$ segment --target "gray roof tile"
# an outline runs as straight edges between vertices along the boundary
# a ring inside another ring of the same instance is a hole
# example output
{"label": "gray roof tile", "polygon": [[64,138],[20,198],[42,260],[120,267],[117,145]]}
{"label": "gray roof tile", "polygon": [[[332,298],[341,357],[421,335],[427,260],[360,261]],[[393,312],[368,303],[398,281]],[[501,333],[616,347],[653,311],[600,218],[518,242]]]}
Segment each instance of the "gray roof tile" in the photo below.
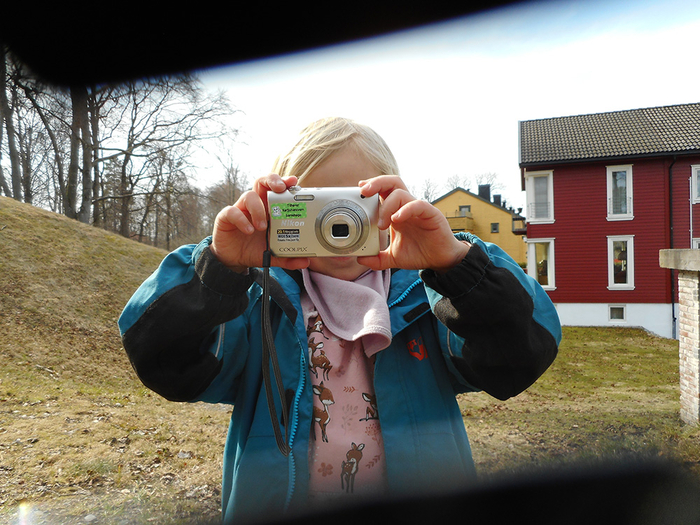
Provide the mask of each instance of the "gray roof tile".
{"label": "gray roof tile", "polygon": [[584,115],[524,121],[519,122],[520,165],[608,158],[700,151],[700,103],[688,104]]}

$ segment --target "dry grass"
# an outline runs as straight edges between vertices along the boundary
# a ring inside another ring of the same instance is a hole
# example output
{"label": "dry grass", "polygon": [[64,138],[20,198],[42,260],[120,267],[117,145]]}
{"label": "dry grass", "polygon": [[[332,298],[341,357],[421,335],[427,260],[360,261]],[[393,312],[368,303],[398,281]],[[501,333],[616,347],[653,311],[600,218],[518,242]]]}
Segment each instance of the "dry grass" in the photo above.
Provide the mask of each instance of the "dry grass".
{"label": "dry grass", "polygon": [[121,346],[117,325],[118,315],[133,291],[158,264],[166,253],[49,212],[0,197],[0,361],[0,521],[61,524],[84,523],[85,516],[94,516],[102,523],[191,523],[195,517],[204,521],[218,522],[222,452],[230,411],[224,407],[170,403],[147,391],[137,380]]}
{"label": "dry grass", "polygon": [[620,328],[564,328],[564,338],[557,360],[541,379],[523,394],[505,402],[497,402],[484,394],[462,396],[460,403],[473,445],[475,459],[486,477],[518,472],[546,469],[563,469],[592,463],[658,459],[662,458],[681,465],[690,472],[700,476],[700,429],[681,423],[679,412],[678,342],[654,336],[640,329]]}
{"label": "dry grass", "polygon": [[[0,197],[0,467],[0,523],[65,524],[90,522],[115,524],[216,523],[220,517],[219,506],[222,454],[230,411],[227,407],[170,403],[147,391],[136,378],[121,347],[116,321],[123,305],[143,279],[156,268],[165,253],[57,215]],[[667,457],[700,474],[700,434],[697,428],[684,426],[678,419],[677,341],[658,338],[640,330],[622,329],[567,328],[559,357],[543,378],[524,394],[503,403],[483,394],[462,395],[460,402],[479,471],[485,479],[533,470],[570,468],[575,464],[634,458]]]}

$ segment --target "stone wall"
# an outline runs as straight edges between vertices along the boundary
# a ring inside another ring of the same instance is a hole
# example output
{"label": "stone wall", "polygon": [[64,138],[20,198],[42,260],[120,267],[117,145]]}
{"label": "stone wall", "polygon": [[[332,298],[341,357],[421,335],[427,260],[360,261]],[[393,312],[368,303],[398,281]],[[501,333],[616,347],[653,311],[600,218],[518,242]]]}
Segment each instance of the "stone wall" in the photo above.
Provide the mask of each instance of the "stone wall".
{"label": "stone wall", "polygon": [[677,270],[679,311],[678,318],[680,393],[680,415],[682,420],[689,424],[697,424],[700,419],[700,362],[699,358],[700,344],[700,250],[660,250],[660,266]]}
{"label": "stone wall", "polygon": [[700,387],[698,371],[700,366],[698,350],[700,346],[700,318],[699,291],[699,272],[679,270],[678,275],[679,309],[678,329],[679,337],[679,362],[681,401],[681,419],[688,423],[697,423],[700,416]]}

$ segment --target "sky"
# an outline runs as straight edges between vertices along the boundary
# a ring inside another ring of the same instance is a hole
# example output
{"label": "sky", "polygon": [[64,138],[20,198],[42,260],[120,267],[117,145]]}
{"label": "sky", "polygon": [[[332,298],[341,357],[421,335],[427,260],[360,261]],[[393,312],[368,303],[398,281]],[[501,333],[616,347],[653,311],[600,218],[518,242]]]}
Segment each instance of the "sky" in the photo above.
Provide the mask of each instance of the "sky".
{"label": "sky", "polygon": [[[276,156],[290,147],[301,129],[318,118],[341,115],[371,126],[386,140],[397,159],[403,178],[416,197],[420,197],[424,178],[432,179],[444,194],[448,177],[495,173],[508,206],[524,207],[525,195],[521,189],[518,149],[518,121],[700,102],[700,3],[695,0],[636,0],[580,1],[568,0],[520,4],[378,38],[200,72],[205,87],[225,90],[237,111],[231,123],[239,129],[239,137],[230,154],[250,180],[268,173]],[[220,178],[220,171],[201,167],[204,183]]]}

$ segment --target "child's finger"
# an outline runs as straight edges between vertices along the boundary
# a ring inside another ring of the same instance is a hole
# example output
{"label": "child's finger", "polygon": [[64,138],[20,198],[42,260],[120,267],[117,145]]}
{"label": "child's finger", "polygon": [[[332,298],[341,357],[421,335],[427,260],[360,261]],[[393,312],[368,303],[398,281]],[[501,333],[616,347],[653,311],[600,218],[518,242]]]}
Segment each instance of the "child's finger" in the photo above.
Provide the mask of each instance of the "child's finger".
{"label": "child's finger", "polygon": [[402,209],[402,208],[415,200],[411,194],[404,190],[396,190],[387,195],[380,206],[379,210],[378,225],[380,229],[384,229],[388,228],[393,220],[394,215]]}
{"label": "child's finger", "polygon": [[254,227],[250,221],[249,217],[237,206],[228,206],[218,215],[215,224],[217,229],[221,231],[229,231],[238,230],[246,234],[252,234],[254,231]]}
{"label": "child's finger", "polygon": [[401,223],[413,218],[427,220],[434,218],[438,212],[436,208],[424,201],[418,200],[411,200],[413,201],[407,202],[391,215],[391,219],[392,223]]}
{"label": "child's finger", "polygon": [[[264,203],[259,195],[254,191],[248,191],[241,196],[233,207],[240,210],[243,216],[254,229],[263,230],[267,228],[267,215]],[[237,215],[231,215],[236,218],[241,226],[241,230],[247,232],[248,228],[245,228],[242,217]]]}
{"label": "child's finger", "polygon": [[276,174],[272,173],[262,177],[260,177],[254,181],[253,191],[261,195],[266,194],[268,190],[277,193],[281,193],[293,185],[297,184],[298,180],[296,176],[291,176],[283,178]]}
{"label": "child's finger", "polygon": [[248,208],[253,226],[258,230],[265,230],[267,227],[267,212],[266,205],[260,197],[256,193],[251,198]]}
{"label": "child's finger", "polygon": [[383,200],[392,192],[395,190],[401,190],[408,191],[402,179],[396,175],[383,175],[371,179],[360,181],[359,185],[361,189],[361,194],[368,197],[378,193]]}
{"label": "child's finger", "polygon": [[277,193],[281,193],[287,189],[287,185],[284,179],[275,173],[260,177],[254,181],[253,188],[254,192],[261,196],[267,193],[267,191],[273,191]]}

